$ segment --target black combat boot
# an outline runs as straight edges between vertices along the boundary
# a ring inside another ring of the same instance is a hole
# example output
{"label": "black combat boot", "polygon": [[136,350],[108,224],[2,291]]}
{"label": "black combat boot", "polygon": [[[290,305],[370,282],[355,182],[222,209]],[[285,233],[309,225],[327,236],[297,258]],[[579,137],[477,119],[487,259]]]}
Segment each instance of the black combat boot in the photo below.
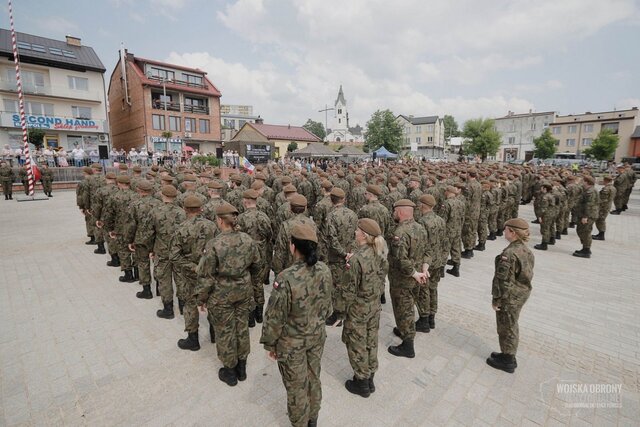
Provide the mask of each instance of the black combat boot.
{"label": "black combat boot", "polygon": [[622,210],[616,209],[609,212],[611,213],[609,214],[614,215],[621,215],[619,214],[623,211]]}
{"label": "black combat boot", "polygon": [[[496,352],[492,352],[491,354],[491,358],[498,359],[504,358],[505,354],[503,353]],[[517,361],[515,357],[515,355],[513,358],[515,367],[517,367]]]}
{"label": "black combat boot", "polygon": [[627,204],[623,205],[623,206],[621,210],[624,211],[628,210],[628,205]]}
{"label": "black combat boot", "polygon": [[94,250],[94,254],[106,254],[106,250],[104,244],[104,242],[99,242],[101,243],[97,243],[98,248]]}
{"label": "black combat boot", "polygon": [[5,200],[9,200],[8,195],[8,194],[3,195],[5,196]]}
{"label": "black combat boot", "polygon": [[213,325],[210,324],[209,326],[210,338],[211,343],[215,343],[215,331]]}
{"label": "black combat boot", "polygon": [[541,250],[547,250],[548,248],[548,246],[546,242],[542,241],[540,244],[534,245],[534,249]]}
{"label": "black combat boot", "polygon": [[360,396],[364,398],[368,398],[370,396],[369,379],[365,379],[359,380],[354,376],[352,380],[347,380],[345,383],[345,387],[348,391],[352,393]]}
{"label": "black combat boot", "polygon": [[137,266],[134,266],[133,269],[133,275],[134,281],[139,281],[139,270]]}
{"label": "black combat boot", "polygon": [[421,316],[415,323],[415,327],[417,332],[429,333],[430,331],[429,320],[428,316],[424,316],[424,317]]}
{"label": "black combat boot", "polygon": [[414,346],[413,340],[409,340],[407,339],[402,342],[399,346],[392,346],[388,347],[388,352],[393,355],[400,357],[413,358],[415,357]]}
{"label": "black combat boot", "polygon": [[255,309],[254,311],[255,321],[258,323],[262,323],[263,321],[263,306],[262,304],[258,304]]}
{"label": "black combat boot", "polygon": [[374,393],[376,389],[375,387],[374,380],[374,375],[376,374],[371,374],[371,375],[368,380],[370,393]]}
{"label": "black combat boot", "polygon": [[549,241],[548,244],[551,245],[555,245],[556,242],[555,237],[556,236],[552,236]]}
{"label": "black combat boot", "polygon": [[402,338],[402,337],[398,328],[396,327],[394,327],[393,330],[393,334],[397,336],[398,337]]}
{"label": "black combat boot", "polygon": [[310,419],[308,422],[307,427],[317,427],[317,419]]}
{"label": "black combat boot", "polygon": [[568,230],[569,229],[565,228],[563,229],[561,234],[564,235],[568,235]]}
{"label": "black combat boot", "polygon": [[165,319],[172,319],[175,317],[174,314],[173,301],[169,301],[171,302],[163,303],[164,308],[161,310],[157,310],[157,314],[156,312],[157,317]]}
{"label": "black combat boot", "polygon": [[13,194],[9,194],[9,200],[13,200],[12,195]]}
{"label": "black combat boot", "polygon": [[555,239],[557,240],[561,240],[561,233],[560,231],[556,231],[555,235]]}
{"label": "black combat boot", "polygon": [[98,243],[95,240],[94,236],[87,236],[90,237],[90,240],[84,243],[87,245],[94,245]]}
{"label": "black combat boot", "polygon": [[136,297],[142,299],[152,299],[153,295],[151,291],[150,285],[144,285],[142,291],[136,293]]}
{"label": "black combat boot", "polygon": [[247,379],[246,369],[247,361],[245,360],[238,360],[238,362],[235,368],[236,373],[238,381],[243,381]]}
{"label": "black combat boot", "polygon": [[454,264],[452,268],[448,270],[446,270],[446,273],[449,274],[453,275],[455,277],[460,277],[459,264]]}
{"label": "black combat boot", "polygon": [[185,307],[185,302],[183,300],[179,299],[178,300],[178,305],[180,314],[183,315],[184,305]]}
{"label": "black combat boot", "polygon": [[332,326],[338,320],[337,317],[337,313],[334,311],[326,320],[325,324],[328,326]]}
{"label": "black combat boot", "polygon": [[590,258],[591,256],[591,252],[590,248],[584,248],[581,250],[574,251],[573,256],[585,258]]}
{"label": "black combat boot", "polygon": [[530,222],[533,224],[540,224],[539,220],[536,218],[536,219]]}
{"label": "black combat boot", "polygon": [[508,373],[514,373],[516,366],[515,361],[515,357],[512,355],[504,354],[498,358],[489,357],[486,361],[487,364],[495,369],[502,370]]}
{"label": "black combat boot", "polygon": [[605,232],[601,231],[598,234],[594,235],[592,235],[592,239],[594,240],[598,240],[603,241],[605,240]]}
{"label": "black combat boot", "polygon": [[198,331],[194,332],[189,332],[187,339],[180,339],[177,344],[179,348],[185,350],[198,351],[200,348],[198,333]]}
{"label": "black combat boot", "polygon": [[380,297],[380,300],[381,304],[386,304],[386,300],[385,293],[383,292]]}
{"label": "black combat boot", "polygon": [[487,239],[492,241],[496,240],[496,236],[495,232],[490,232],[490,233]]}
{"label": "black combat boot", "polygon": [[132,269],[126,269],[128,270],[124,270],[124,275],[119,277],[119,281],[122,282],[127,283],[131,283],[135,282],[134,278],[133,277],[133,273]]}
{"label": "black combat boot", "polygon": [[220,368],[219,373],[218,375],[220,380],[230,386],[235,386],[238,382],[238,378],[235,370],[236,369],[223,367],[224,368]]}
{"label": "black combat boot", "polygon": [[502,230],[498,230],[496,233],[496,236],[499,237],[503,236],[503,229],[500,229]]}
{"label": "black combat boot", "polygon": [[430,329],[435,329],[435,314],[430,314],[428,318],[429,320],[429,325]]}
{"label": "black combat boot", "polygon": [[449,261],[448,259],[446,265],[454,266],[456,264],[452,261],[454,260],[449,259]]}
{"label": "black combat boot", "polygon": [[156,296],[160,296],[159,287],[159,283],[158,279],[155,279],[155,284],[156,284],[155,288]]}
{"label": "black combat boot", "polygon": [[248,315],[248,324],[249,328],[252,328],[256,326],[255,316],[255,312],[254,311],[250,311]]}
{"label": "black combat boot", "polygon": [[570,222],[568,227],[570,228],[574,228],[576,227],[576,223],[574,222]]}
{"label": "black combat boot", "polygon": [[474,255],[473,250],[471,249],[466,249],[462,252],[461,257],[467,259],[471,259]]}
{"label": "black combat boot", "polygon": [[472,249],[480,251],[484,251],[486,249],[485,244],[486,243],[479,243]]}
{"label": "black combat boot", "polygon": [[107,266],[114,267],[118,267],[120,266],[120,262],[119,258],[117,254],[113,254],[112,256],[111,254],[111,260],[106,262]]}
{"label": "black combat boot", "polygon": [[50,191],[48,194],[48,197],[51,197],[49,198],[53,197]]}

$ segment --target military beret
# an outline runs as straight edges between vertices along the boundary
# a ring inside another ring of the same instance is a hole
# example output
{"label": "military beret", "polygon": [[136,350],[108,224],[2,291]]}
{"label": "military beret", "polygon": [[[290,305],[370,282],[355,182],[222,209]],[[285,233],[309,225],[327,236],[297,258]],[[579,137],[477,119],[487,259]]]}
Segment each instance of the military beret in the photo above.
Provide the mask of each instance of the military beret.
{"label": "military beret", "polygon": [[157,175],[158,174],[154,171],[152,170],[148,172],[147,171],[147,176],[156,177]]}
{"label": "military beret", "polygon": [[449,185],[445,188],[445,192],[452,193],[457,193],[457,191],[455,187],[451,185]]}
{"label": "military beret", "polygon": [[259,172],[255,174],[255,179],[264,181],[266,180],[266,176],[263,173]]}
{"label": "military beret", "polygon": [[383,195],[382,194],[382,192],[379,186],[369,184],[371,185],[367,185],[366,190],[368,192],[377,196]]}
{"label": "military beret", "polygon": [[163,176],[161,177],[161,181],[166,182],[170,182],[171,184],[174,180],[174,178],[173,177],[166,175],[168,176]]}
{"label": "military beret", "polygon": [[126,164],[122,163],[120,163],[118,168],[120,169],[118,170],[126,170],[124,171],[128,170],[128,166]]}
{"label": "military beret", "polygon": [[258,198],[259,196],[258,192],[256,190],[252,189],[249,189],[243,192],[243,198],[248,199],[252,199],[254,200]]}
{"label": "military beret", "polygon": [[306,170],[302,170],[301,175],[306,176],[304,177],[308,176],[308,172]]}
{"label": "military beret", "polygon": [[173,198],[177,196],[177,191],[175,187],[171,185],[164,185],[161,190],[161,194],[167,197],[169,197]]}
{"label": "military beret", "polygon": [[203,172],[198,176],[201,178],[210,178],[208,179],[212,178],[212,174],[208,172]]}
{"label": "military beret", "polygon": [[158,172],[160,168],[159,167],[158,165],[152,165],[151,168],[152,171],[157,172]]}
{"label": "military beret", "polygon": [[212,181],[208,183],[207,184],[207,188],[212,189],[221,189],[223,188],[223,184],[218,181]]}
{"label": "military beret", "polygon": [[116,176],[115,172],[108,172],[106,175],[106,179],[116,180]]}
{"label": "military beret", "polygon": [[219,168],[217,168],[213,170],[213,174],[216,176],[220,176],[222,172]]}
{"label": "military beret", "polygon": [[583,181],[591,185],[594,185],[595,183],[594,178],[588,175],[584,175],[586,176],[583,176]]}
{"label": "military beret", "polygon": [[394,208],[399,207],[410,207],[415,208],[416,206],[411,200],[407,199],[401,199],[397,201],[396,201],[393,206]]}
{"label": "military beret", "polygon": [[294,194],[289,200],[290,205],[293,206],[302,207],[306,207],[307,205],[307,201],[306,197],[300,194]]}
{"label": "military beret", "polygon": [[135,166],[131,169],[135,172],[142,172],[142,168],[139,166]]}
{"label": "military beret", "polygon": [[328,180],[324,180],[322,183],[322,188],[326,190],[329,190],[333,188],[333,184]]}
{"label": "military beret", "polygon": [[609,182],[613,180],[613,177],[609,175],[607,175],[603,177],[603,179],[605,182]]}
{"label": "military beret", "polygon": [[184,175],[183,182],[196,182],[197,178],[195,175],[187,174],[189,175]]}
{"label": "military beret", "polygon": [[230,178],[231,181],[237,183],[242,183],[242,176],[237,174],[233,174],[235,175],[231,175]]}
{"label": "military beret", "polygon": [[316,232],[312,226],[305,224],[298,223],[292,227],[291,236],[299,240],[311,241],[317,243],[318,241]]}
{"label": "military beret", "polygon": [[283,176],[281,179],[281,183],[287,185],[285,184],[290,184],[292,181],[291,177],[287,176]]}
{"label": "military beret", "polygon": [[356,175],[355,177],[355,181],[359,182],[357,183],[362,183],[364,181],[364,177],[360,175]]}
{"label": "military beret", "polygon": [[233,214],[238,214],[238,211],[234,206],[227,202],[223,202],[222,204],[217,207],[215,211],[218,216]]}
{"label": "military beret", "polygon": [[[83,167],[82,171],[84,172],[82,173],[93,174],[93,169],[89,167],[85,167],[87,166]],[[25,166],[25,170],[27,168],[26,164]]]}
{"label": "military beret", "polygon": [[92,168],[97,170],[100,171],[102,170],[102,166],[98,163],[93,163],[91,166]]}
{"label": "military beret", "polygon": [[394,176],[393,176],[388,180],[389,184],[394,185],[394,186],[398,184],[399,180]]}
{"label": "military beret", "polygon": [[466,188],[466,185],[462,183],[455,183],[454,186],[455,187],[462,190]]}
{"label": "military beret", "polygon": [[358,226],[361,230],[367,234],[375,237],[380,236],[382,232],[377,222],[369,218],[362,218],[358,220]]}
{"label": "military beret", "polygon": [[527,221],[521,218],[513,218],[511,219],[510,219],[505,222],[505,226],[507,227],[524,230],[528,230],[529,229],[529,225]]}
{"label": "military beret", "polygon": [[294,193],[297,191],[295,187],[291,184],[288,184],[283,187],[283,191],[285,194],[288,193]]}
{"label": "military beret", "polygon": [[252,183],[251,188],[255,190],[259,190],[263,188],[264,186],[264,185],[263,181],[257,180]]}
{"label": "military beret", "polygon": [[427,206],[433,207],[436,205],[436,201],[434,197],[430,194],[424,194],[420,196],[419,201],[424,204],[429,205]]}
{"label": "military beret", "polygon": [[178,165],[178,168],[176,168],[180,171],[184,171],[186,168],[186,166],[184,165]]}
{"label": "military beret", "polygon": [[184,200],[184,207],[187,208],[199,208],[202,206],[202,202],[200,198],[196,197],[197,196],[189,195],[191,196],[187,196]]}
{"label": "military beret", "polygon": [[344,178],[345,176],[345,175],[344,171],[340,170],[337,172],[337,176],[341,178]]}
{"label": "military beret", "polygon": [[414,181],[419,182],[421,181],[420,177],[416,175],[412,175],[411,177],[410,175],[410,181]]}
{"label": "military beret", "polygon": [[152,190],[154,188],[153,187],[150,181],[144,180],[142,180],[138,182],[136,188],[143,191],[147,192]]}
{"label": "military beret", "polygon": [[341,198],[345,198],[345,194],[344,190],[339,187],[334,187],[331,191],[330,195],[336,197]]}
{"label": "military beret", "polygon": [[129,176],[127,175],[118,175],[117,178],[117,182],[119,183],[126,184],[130,184],[131,181]]}

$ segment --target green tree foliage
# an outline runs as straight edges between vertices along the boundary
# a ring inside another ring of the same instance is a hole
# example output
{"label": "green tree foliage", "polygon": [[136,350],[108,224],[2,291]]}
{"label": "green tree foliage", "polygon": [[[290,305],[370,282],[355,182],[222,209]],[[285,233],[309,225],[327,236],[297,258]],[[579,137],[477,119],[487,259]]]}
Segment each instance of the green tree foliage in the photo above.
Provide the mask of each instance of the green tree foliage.
{"label": "green tree foliage", "polygon": [[465,145],[465,152],[468,154],[475,154],[480,156],[483,162],[488,156],[492,156],[496,154],[501,144],[501,135],[495,128],[495,124],[493,119],[485,119],[480,118],[469,120],[465,123],[462,135],[466,140]]}
{"label": "green tree foliage", "polygon": [[289,143],[287,147],[287,151],[290,152],[292,152],[298,149],[298,145],[297,142],[293,141],[294,142]]}
{"label": "green tree foliage", "polygon": [[36,148],[37,149],[42,148],[43,144],[45,133],[42,129],[38,128],[29,128],[28,131],[28,139],[29,143],[33,144]]}
{"label": "green tree foliage", "polygon": [[389,109],[384,110],[379,110],[373,113],[366,126],[367,128],[364,145],[368,150],[373,151],[383,146],[392,153],[397,153],[401,150],[402,132],[402,126],[398,123],[394,114]]}
{"label": "green tree foliage", "polygon": [[584,150],[584,154],[598,160],[608,160],[613,159],[619,140],[619,136],[610,129],[603,128],[599,133],[597,137],[592,141],[592,145]]}
{"label": "green tree foliage", "polygon": [[447,141],[449,141],[451,137],[456,137],[460,136],[460,132],[458,128],[458,124],[452,115],[445,115],[443,119],[445,131],[444,132],[444,136]]}
{"label": "green tree foliage", "polygon": [[302,127],[308,131],[312,133],[322,140],[324,140],[324,139],[326,135],[326,131],[323,124],[319,122],[314,121],[310,119],[307,120],[307,121]]}
{"label": "green tree foliage", "polygon": [[221,162],[221,160],[215,157],[217,156],[210,154],[206,155],[202,155],[194,157],[191,158],[191,162],[195,164],[207,164],[207,165],[215,167],[220,166]]}
{"label": "green tree foliage", "polygon": [[540,136],[534,139],[534,147],[535,145],[534,155],[536,158],[543,159],[551,158],[555,154],[557,145],[559,141],[553,137],[548,127]]}

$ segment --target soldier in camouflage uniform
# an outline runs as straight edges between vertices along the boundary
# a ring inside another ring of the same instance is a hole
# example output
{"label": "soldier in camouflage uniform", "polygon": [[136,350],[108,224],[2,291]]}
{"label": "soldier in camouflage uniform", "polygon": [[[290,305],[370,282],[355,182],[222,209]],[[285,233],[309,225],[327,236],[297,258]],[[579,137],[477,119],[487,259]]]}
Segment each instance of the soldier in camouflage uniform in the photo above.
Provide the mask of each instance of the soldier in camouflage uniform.
{"label": "soldier in camouflage uniform", "polygon": [[461,255],[462,258],[471,259],[474,255],[473,250],[476,243],[478,232],[478,223],[481,212],[482,194],[483,192],[481,184],[477,181],[475,170],[468,173],[467,183],[464,189],[466,203],[465,216],[462,229],[461,238],[463,244],[464,250]]}
{"label": "soldier in camouflage uniform", "polygon": [[395,177],[389,177],[388,184],[389,192],[386,196],[383,203],[391,213],[393,210],[393,206],[396,202],[404,197],[404,196],[397,186],[398,184],[398,179]]}
{"label": "soldier in camouflage uniform", "polygon": [[225,198],[226,201],[231,204],[237,209],[239,213],[243,212],[244,208],[242,205],[243,194],[246,189],[242,184],[243,179],[240,175],[234,174],[229,177],[229,186],[230,190],[226,193]]}
{"label": "soldier in camouflage uniform", "polygon": [[76,204],[85,218],[85,223],[87,235],[91,239],[84,244],[90,245],[97,244],[94,236],[95,220],[92,216],[90,202],[90,178],[94,171],[89,167],[83,167],[83,179],[78,184],[76,188]]}
{"label": "soldier in camouflage uniform", "polygon": [[375,389],[373,379],[378,367],[378,334],[381,308],[380,297],[384,289],[384,284],[388,268],[386,243],[381,229],[373,219],[367,218],[360,218],[355,234],[357,249],[350,256],[348,261],[349,269],[349,279],[342,293],[346,309],[341,317],[344,321],[342,340],[346,345],[350,363],[354,371],[353,379],[346,381],[345,386],[350,392],[367,398]]}
{"label": "soldier in camouflage uniform", "polygon": [[177,228],[186,218],[185,211],[174,203],[177,196],[177,190],[171,185],[164,185],[161,190],[162,204],[156,207],[151,213],[152,239],[150,243],[152,250],[151,256],[154,261],[154,275],[158,283],[158,289],[163,305],[163,309],[156,312],[157,316],[166,319],[174,319],[174,314],[173,297],[174,293],[173,286],[173,271],[170,260],[170,250],[173,237]]}
{"label": "soldier in camouflage uniform", "polygon": [[613,201],[616,195],[616,190],[612,183],[613,179],[610,175],[603,178],[603,186],[599,193],[599,216],[595,223],[598,233],[599,234],[593,235],[591,239],[605,241],[606,223],[606,219],[609,213]]}
{"label": "soldier in camouflage uniform", "polygon": [[427,237],[426,230],[414,220],[413,210],[416,206],[411,200],[401,199],[394,204],[394,219],[398,224],[393,233],[389,255],[389,272],[390,292],[395,320],[397,327],[392,331],[403,340],[399,346],[391,346],[387,349],[391,355],[411,358],[415,357],[414,347],[415,327],[414,307],[416,303],[419,286],[426,283],[428,278],[428,268]]}
{"label": "soldier in camouflage uniform", "polygon": [[485,246],[488,236],[488,225],[489,215],[493,208],[494,201],[493,198],[493,194],[491,190],[491,185],[489,181],[484,181],[481,183],[482,187],[480,214],[478,221],[478,227],[477,231],[478,239],[478,243],[474,248],[474,250],[483,251],[487,248]]}
{"label": "soldier in camouflage uniform", "polygon": [[512,374],[517,366],[516,356],[519,338],[518,318],[521,310],[528,298],[532,289],[531,284],[533,278],[534,256],[525,243],[529,240],[529,227],[526,221],[520,218],[505,221],[505,238],[510,242],[503,252],[495,258],[495,271],[492,286],[492,306],[496,314],[497,332],[499,337],[500,351],[492,353],[486,362],[491,366]]}
{"label": "soldier in camouflage uniform", "polygon": [[207,198],[203,195],[197,191],[196,181],[197,179],[195,175],[185,174],[182,182],[180,186],[183,190],[183,192],[177,196],[176,202],[179,206],[184,207],[184,202],[187,197],[192,196],[198,197],[198,198],[203,206],[207,203]]}
{"label": "soldier in camouflage uniform", "polygon": [[316,427],[322,398],[320,376],[322,355],[326,338],[325,320],[332,311],[331,299],[332,281],[331,272],[325,264],[317,261],[317,236],[313,227],[297,223],[291,231],[290,249],[295,260],[293,265],[280,273],[275,280],[265,315],[265,320],[260,341],[268,353],[269,358],[278,362],[278,366],[287,394],[287,407],[290,423],[295,427]]}
{"label": "soldier in camouflage uniform", "polygon": [[246,233],[253,239],[258,251],[260,268],[256,278],[253,282],[253,309],[249,315],[249,327],[255,326],[255,323],[262,323],[263,317],[263,309],[265,301],[263,285],[265,273],[267,275],[270,266],[267,262],[267,252],[272,250],[271,240],[273,239],[270,219],[265,213],[257,209],[258,191],[250,189],[243,192],[243,203],[245,211],[239,215],[237,223],[240,231]]}
{"label": "soldier in camouflage uniform", "polygon": [[537,219],[540,226],[540,230],[542,237],[542,242],[539,244],[534,246],[535,249],[542,250],[547,250],[551,237],[551,227],[553,215],[554,203],[554,198],[551,192],[553,187],[549,182],[544,181],[540,183],[540,188],[536,195],[535,205],[537,206],[536,211],[539,216]]}
{"label": "soldier in camouflage uniform", "polygon": [[217,228],[215,224],[202,216],[202,201],[197,196],[189,196],[184,201],[186,220],[180,224],[174,235],[170,251],[170,260],[175,276],[181,276],[181,280],[176,280],[178,299],[184,301],[184,307],[183,311],[185,323],[185,330],[188,334],[187,338],[178,340],[178,347],[182,349],[196,351],[200,349],[198,332],[199,320],[196,295],[195,293],[198,283],[197,267],[204,252],[205,246],[214,237]]}
{"label": "soldier in camouflage uniform", "polygon": [[289,248],[289,243],[291,239],[291,231],[294,225],[300,223],[308,225],[316,230],[315,223],[309,217],[305,215],[307,201],[305,197],[296,193],[289,199],[291,213],[293,214],[293,217],[285,221],[280,227],[275,241],[272,268],[276,275],[293,264],[294,260]]}
{"label": "soldier in camouflage uniform", "polygon": [[441,212],[441,217],[445,220],[447,233],[447,244],[448,252],[451,256],[451,262],[452,268],[446,271],[449,274],[459,278],[461,235],[465,212],[465,205],[463,200],[457,194],[456,188],[452,186],[447,186],[445,190],[445,200]]}
{"label": "soldier in camouflage uniform", "polygon": [[4,161],[0,161],[0,181],[3,187],[3,193],[5,197],[5,200],[12,200],[12,192],[13,182],[15,178],[13,170],[11,166],[8,162]]}
{"label": "soldier in camouflage uniform", "polygon": [[253,299],[253,283],[259,282],[259,275],[262,264],[258,247],[253,239],[247,234],[237,230],[238,212],[234,206],[225,202],[216,209],[216,223],[221,232],[212,240],[207,243],[197,268],[199,285],[192,293],[203,311],[207,309],[212,319],[216,338],[217,354],[223,365],[218,374],[220,380],[231,386],[235,386],[238,380],[242,381],[246,379],[246,363],[250,348],[250,341],[248,325],[248,318]]}
{"label": "soldier in camouflage uniform", "polygon": [[53,172],[46,163],[41,166],[41,181],[43,188],[44,193],[49,197],[52,197],[52,184],[54,179]]}
{"label": "soldier in camouflage uniform", "polygon": [[327,180],[323,180],[321,187],[323,192],[323,196],[316,204],[313,214],[313,219],[318,230],[318,255],[320,260],[326,261],[327,253],[327,248],[326,243],[327,239],[324,235],[324,226],[327,216],[333,209],[333,205],[330,197],[330,193],[333,188],[333,184]]}
{"label": "soldier in camouflage uniform", "polygon": [[219,181],[213,180],[207,184],[208,196],[209,199],[203,207],[203,216],[207,219],[215,223],[216,216],[215,211],[217,207],[224,203],[222,196],[223,189],[223,185]]}
{"label": "soldier in camouflage uniform", "polygon": [[332,301],[334,312],[327,320],[327,325],[332,325],[337,322],[339,313],[344,313],[345,307],[342,298],[342,288],[347,285],[348,275],[345,266],[346,266],[347,256],[355,247],[355,233],[358,218],[356,214],[344,205],[345,199],[345,192],[339,187],[334,187],[330,195],[333,205],[333,209],[329,214],[324,225],[325,229],[324,234],[327,239],[327,246],[328,252],[327,259],[327,263],[332,273],[333,283]]}
{"label": "soldier in camouflage uniform", "polygon": [[[105,235],[104,223],[106,215],[106,209],[109,202],[109,198],[119,190],[115,187],[116,175],[113,171],[106,174],[105,185],[100,187],[96,192],[96,196],[93,200],[92,207],[92,212],[93,216],[96,220],[96,229],[95,233],[100,236],[98,239],[98,248],[93,252],[97,254],[105,254],[106,250],[104,244],[104,233]],[[109,253],[112,259],[106,264],[109,266],[119,266],[119,261],[117,253],[113,245],[109,245]]]}
{"label": "soldier in camouflage uniform", "polygon": [[488,223],[489,235],[486,240],[496,240],[497,232],[498,231],[497,222],[498,212],[500,208],[501,204],[501,197],[502,193],[499,182],[494,178],[490,180],[492,189],[491,187],[492,202],[488,216]]}
{"label": "soldier in camouflage uniform", "polygon": [[117,182],[118,190],[109,198],[106,208],[104,224],[109,236],[109,245],[113,245],[118,254],[121,270],[125,274],[119,278],[119,282],[134,283],[132,255],[127,246],[129,242],[125,235],[127,227],[131,220],[130,206],[135,198],[135,194],[130,189],[130,177],[126,175],[117,175]]}
{"label": "soldier in camouflage uniform", "polygon": [[25,195],[29,195],[28,176],[28,167],[29,166],[25,165],[23,167],[19,169],[18,176],[23,186],[23,190],[25,193]]}
{"label": "soldier in camouflage uniform", "polygon": [[556,199],[557,204],[556,208],[557,212],[555,220],[555,236],[554,236],[556,240],[561,240],[562,232],[569,226],[565,222],[567,214],[568,206],[568,193],[563,185],[561,181],[556,181],[554,188]]}
{"label": "soldier in camouflage uniform", "polygon": [[581,199],[576,207],[576,212],[578,220],[577,227],[577,233],[584,248],[574,251],[573,255],[577,257],[590,258],[591,254],[590,248],[592,241],[591,234],[594,222],[598,218],[599,200],[598,194],[594,188],[595,180],[589,175],[583,177],[583,191]]}

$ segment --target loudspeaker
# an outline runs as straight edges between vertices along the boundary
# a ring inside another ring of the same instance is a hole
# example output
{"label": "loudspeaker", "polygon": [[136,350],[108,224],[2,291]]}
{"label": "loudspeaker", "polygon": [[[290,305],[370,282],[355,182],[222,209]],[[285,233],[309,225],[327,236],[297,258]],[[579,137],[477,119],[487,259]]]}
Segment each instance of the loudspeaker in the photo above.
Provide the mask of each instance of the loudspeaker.
{"label": "loudspeaker", "polygon": [[216,148],[216,158],[218,159],[222,159],[223,157],[223,148]]}
{"label": "loudspeaker", "polygon": [[108,146],[104,145],[100,145],[98,146],[99,152],[99,156],[100,160],[108,160],[109,158],[109,151]]}

